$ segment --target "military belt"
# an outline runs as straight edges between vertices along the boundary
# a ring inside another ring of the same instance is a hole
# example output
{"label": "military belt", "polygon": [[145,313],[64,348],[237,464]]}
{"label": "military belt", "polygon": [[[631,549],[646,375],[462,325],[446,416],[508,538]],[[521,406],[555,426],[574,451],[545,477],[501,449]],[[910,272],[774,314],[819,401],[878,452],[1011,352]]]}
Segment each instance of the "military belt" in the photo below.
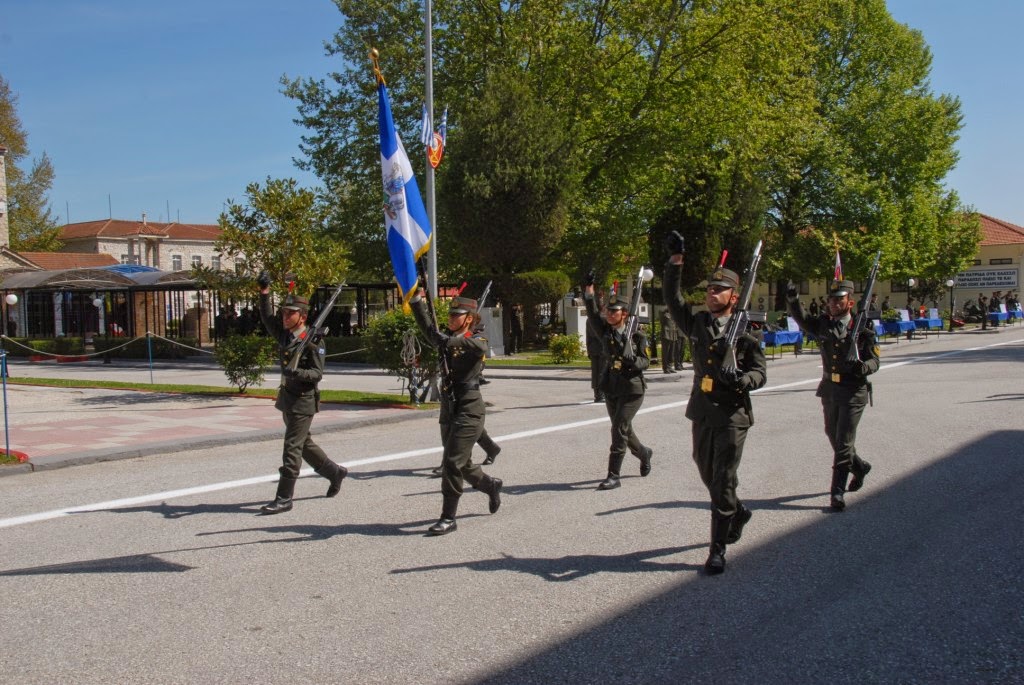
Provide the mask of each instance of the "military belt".
{"label": "military belt", "polygon": [[457,393],[473,391],[474,390],[479,390],[480,386],[479,382],[470,382],[468,383],[457,383],[453,385],[453,391],[457,392]]}

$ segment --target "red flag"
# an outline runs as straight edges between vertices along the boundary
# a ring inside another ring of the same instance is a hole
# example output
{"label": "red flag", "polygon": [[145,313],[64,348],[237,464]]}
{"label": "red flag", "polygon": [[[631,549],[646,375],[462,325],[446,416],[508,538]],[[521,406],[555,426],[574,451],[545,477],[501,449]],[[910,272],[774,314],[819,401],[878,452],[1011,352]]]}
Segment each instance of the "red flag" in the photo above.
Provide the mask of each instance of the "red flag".
{"label": "red flag", "polygon": [[839,251],[837,249],[836,253],[834,271],[834,280],[839,281],[843,280],[841,260]]}

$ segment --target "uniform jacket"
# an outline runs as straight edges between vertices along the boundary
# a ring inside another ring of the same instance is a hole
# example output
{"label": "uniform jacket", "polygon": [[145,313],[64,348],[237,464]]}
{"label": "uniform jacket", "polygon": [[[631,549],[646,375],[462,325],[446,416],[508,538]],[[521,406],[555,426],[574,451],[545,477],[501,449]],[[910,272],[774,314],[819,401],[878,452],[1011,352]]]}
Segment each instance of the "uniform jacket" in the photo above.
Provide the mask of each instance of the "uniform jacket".
{"label": "uniform jacket", "polygon": [[880,364],[879,351],[873,327],[869,326],[862,331],[857,342],[860,361],[852,365],[846,361],[854,319],[849,315],[835,321],[828,314],[807,318],[799,302],[790,302],[789,306],[791,315],[803,331],[816,338],[822,358],[823,379],[818,389],[818,396],[828,396],[840,400],[867,393],[870,385],[866,377],[877,371]]}
{"label": "uniform jacket", "polygon": [[486,339],[469,331],[463,335],[454,335],[440,331],[430,316],[425,302],[420,297],[415,297],[409,302],[417,324],[432,344],[442,349],[450,371],[449,379],[442,379],[446,386],[443,390],[450,390],[459,405],[477,400],[482,403],[479,380],[489,346]]}
{"label": "uniform jacket", "polygon": [[639,330],[633,335],[632,346],[634,357],[631,361],[624,360],[622,355],[626,344],[623,334],[612,327],[601,315],[592,294],[587,294],[584,299],[588,317],[588,326],[601,337],[604,366],[599,387],[602,391],[611,396],[642,395],[647,388],[643,373],[650,365],[645,334]]}
{"label": "uniform jacket", "polygon": [[671,312],[666,308],[661,315],[661,321],[662,331],[661,336],[663,341],[669,341],[673,342],[679,340],[679,331],[674,322],[671,315]]}
{"label": "uniform jacket", "polygon": [[310,415],[317,413],[319,408],[319,391],[317,386],[323,376],[325,361],[325,350],[322,344],[307,344],[298,363],[295,373],[286,371],[304,336],[312,333],[307,329],[298,337],[285,329],[279,316],[274,314],[269,295],[260,294],[260,317],[269,335],[277,341],[282,378],[275,407],[283,412]]}
{"label": "uniform jacket", "polygon": [[686,415],[690,419],[703,421],[713,427],[750,427],[754,422],[749,392],[766,385],[766,360],[757,338],[746,332],[736,340],[736,360],[743,377],[737,386],[727,386],[719,381],[719,372],[724,362],[723,334],[729,318],[716,319],[707,311],[694,312],[691,306],[680,295],[679,288],[682,266],[668,263],[663,281],[664,298],[674,320],[684,336],[690,340],[694,367],[694,380]]}

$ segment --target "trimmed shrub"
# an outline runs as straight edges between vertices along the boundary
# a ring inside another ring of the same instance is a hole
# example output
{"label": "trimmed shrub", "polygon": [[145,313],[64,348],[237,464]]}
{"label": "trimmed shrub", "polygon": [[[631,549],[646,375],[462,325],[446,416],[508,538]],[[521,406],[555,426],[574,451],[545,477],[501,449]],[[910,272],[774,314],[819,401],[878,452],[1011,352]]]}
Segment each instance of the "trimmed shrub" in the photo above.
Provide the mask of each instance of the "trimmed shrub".
{"label": "trimmed shrub", "polygon": [[276,342],[269,337],[252,335],[234,335],[221,340],[216,347],[214,357],[224,370],[230,384],[239,388],[239,392],[244,393],[249,385],[259,385],[263,382],[266,368],[274,364],[276,356]]}
{"label": "trimmed shrub", "polygon": [[582,356],[583,352],[581,341],[578,336],[574,334],[569,335],[553,334],[549,340],[548,347],[553,359],[556,364],[567,364]]}
{"label": "trimmed shrub", "polygon": [[[94,338],[94,347],[96,352],[105,352],[110,350],[109,355],[116,358],[139,359],[149,359],[149,354],[146,337],[141,337],[128,342],[126,338]],[[181,359],[198,354],[193,348],[198,348],[198,341],[195,337],[179,338],[173,342],[153,337],[152,342],[152,358],[167,359]],[[120,347],[127,342],[126,346]]]}

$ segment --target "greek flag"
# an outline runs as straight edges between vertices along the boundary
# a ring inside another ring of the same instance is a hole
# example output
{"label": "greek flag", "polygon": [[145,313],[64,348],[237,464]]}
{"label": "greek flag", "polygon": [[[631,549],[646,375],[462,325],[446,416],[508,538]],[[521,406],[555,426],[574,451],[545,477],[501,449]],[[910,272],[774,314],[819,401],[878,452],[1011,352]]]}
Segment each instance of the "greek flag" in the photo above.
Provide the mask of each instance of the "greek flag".
{"label": "greek flag", "polygon": [[416,266],[416,261],[429,250],[432,230],[407,154],[395,129],[386,86],[381,78],[378,83],[380,141],[383,187],[386,199],[383,206],[387,243],[397,282],[405,306],[415,292],[418,280]]}

